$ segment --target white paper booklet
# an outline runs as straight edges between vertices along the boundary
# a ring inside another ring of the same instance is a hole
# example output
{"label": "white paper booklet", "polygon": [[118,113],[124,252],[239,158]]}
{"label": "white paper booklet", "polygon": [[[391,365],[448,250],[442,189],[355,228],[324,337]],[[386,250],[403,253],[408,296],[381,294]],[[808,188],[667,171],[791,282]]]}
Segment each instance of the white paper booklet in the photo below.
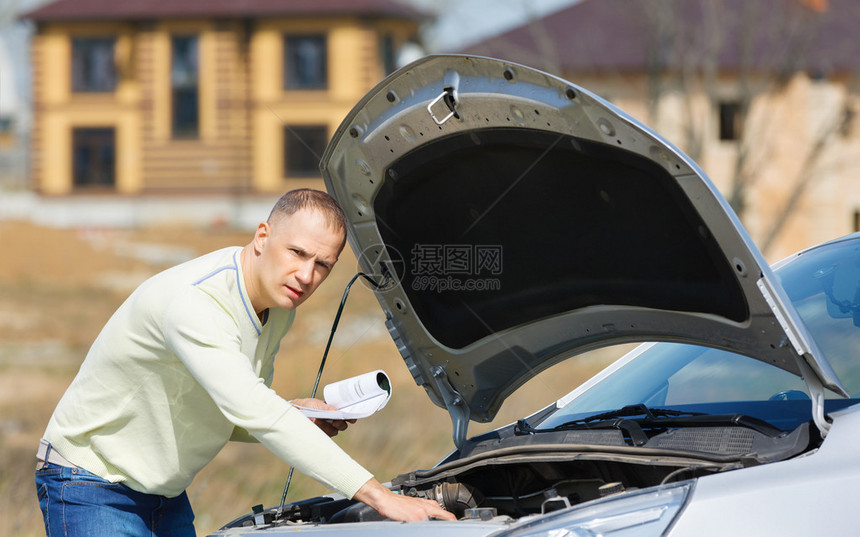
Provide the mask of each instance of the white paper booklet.
{"label": "white paper booklet", "polygon": [[313,409],[295,405],[304,415],[311,418],[334,419],[342,420],[364,418],[382,409],[387,403],[391,395],[391,386],[390,379],[384,371],[377,370],[326,385],[323,392],[325,402],[339,409],[335,411]]}

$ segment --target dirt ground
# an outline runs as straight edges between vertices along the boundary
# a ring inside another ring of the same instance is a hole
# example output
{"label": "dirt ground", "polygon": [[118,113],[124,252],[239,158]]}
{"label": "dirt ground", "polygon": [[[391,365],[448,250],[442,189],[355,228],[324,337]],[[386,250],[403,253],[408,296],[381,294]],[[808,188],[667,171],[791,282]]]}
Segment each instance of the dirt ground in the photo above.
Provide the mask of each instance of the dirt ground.
{"label": "dirt ground", "polygon": [[[0,222],[0,383],[0,535],[45,535],[32,481],[36,446],[54,407],[74,375],[103,324],[137,284],[164,268],[217,248],[245,244],[251,235],[245,231],[159,228],[132,231],[104,229],[54,229],[23,222]],[[384,328],[382,313],[369,289],[354,284],[327,362],[323,383],[380,368],[388,372],[393,384],[393,397],[383,412],[360,421],[336,440],[383,482],[405,471],[429,467],[453,448],[448,414],[431,403],[421,387],[416,386]],[[257,445],[230,444],[197,478],[188,491],[196,513],[198,534],[202,536],[246,512],[255,504],[276,505],[280,500],[288,466]],[[273,387],[287,398],[309,395],[334,315],[345,285],[356,269],[355,259],[346,251],[329,279],[299,311],[295,325],[282,344]],[[571,361],[537,377],[510,398],[492,424],[471,424],[470,435],[504,425],[560,397],[610,360],[604,353],[575,363]],[[295,500],[326,491],[307,477],[296,474],[287,500]]]}

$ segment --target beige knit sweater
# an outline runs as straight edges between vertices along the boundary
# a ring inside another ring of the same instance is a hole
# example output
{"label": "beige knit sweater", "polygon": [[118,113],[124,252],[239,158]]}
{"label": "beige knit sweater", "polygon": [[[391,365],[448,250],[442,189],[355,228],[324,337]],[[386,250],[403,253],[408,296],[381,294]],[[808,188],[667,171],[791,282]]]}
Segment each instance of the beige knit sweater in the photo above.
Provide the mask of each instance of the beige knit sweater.
{"label": "beige knit sweater", "polygon": [[273,362],[281,341],[293,322],[295,311],[270,310],[264,325],[252,310],[244,284],[238,246],[217,251],[159,273],[142,284],[112,316],[92,346],[80,370],[57,407],[47,427],[44,438],[67,460],[112,482],[121,482],[137,491],[171,497],[180,494],[233,435],[246,432],[296,469],[351,498],[372,476],[303,415],[269,388],[273,375]]}

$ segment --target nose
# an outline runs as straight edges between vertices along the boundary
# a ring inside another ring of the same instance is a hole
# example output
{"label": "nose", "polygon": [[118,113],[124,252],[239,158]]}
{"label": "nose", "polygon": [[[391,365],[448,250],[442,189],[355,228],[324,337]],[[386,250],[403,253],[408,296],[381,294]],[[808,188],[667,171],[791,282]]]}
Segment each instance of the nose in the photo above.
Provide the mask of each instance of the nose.
{"label": "nose", "polygon": [[309,259],[303,263],[295,273],[296,280],[303,285],[308,285],[312,284],[315,265],[313,260]]}

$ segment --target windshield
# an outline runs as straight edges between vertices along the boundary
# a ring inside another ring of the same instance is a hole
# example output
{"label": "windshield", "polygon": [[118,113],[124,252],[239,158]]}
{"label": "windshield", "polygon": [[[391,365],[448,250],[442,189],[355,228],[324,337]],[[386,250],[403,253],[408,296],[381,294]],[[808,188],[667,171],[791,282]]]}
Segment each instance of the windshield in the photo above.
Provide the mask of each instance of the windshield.
{"label": "windshield", "polygon": [[[559,402],[561,407],[541,422],[540,428],[550,428],[580,417],[632,405],[643,404],[649,407],[671,408],[719,413],[744,413],[774,422],[774,415],[790,409],[794,418],[777,425],[786,430],[809,418],[810,405],[805,383],[797,376],[762,361],[723,350],[673,343],[652,343],[641,346],[615,364],[603,378],[588,389],[576,390]],[[821,350],[852,397],[860,394],[860,236],[808,251],[780,265],[775,272]],[[852,401],[837,402],[835,394],[828,392],[828,410],[844,406]]]}

